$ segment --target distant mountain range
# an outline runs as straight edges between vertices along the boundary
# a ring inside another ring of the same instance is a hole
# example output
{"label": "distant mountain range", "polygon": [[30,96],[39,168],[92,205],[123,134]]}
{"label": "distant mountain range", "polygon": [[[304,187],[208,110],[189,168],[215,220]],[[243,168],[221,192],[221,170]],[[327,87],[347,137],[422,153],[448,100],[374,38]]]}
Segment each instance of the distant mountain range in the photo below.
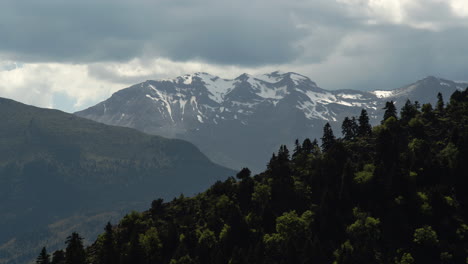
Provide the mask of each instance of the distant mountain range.
{"label": "distant mountain range", "polygon": [[321,88],[308,77],[295,73],[275,72],[256,76],[243,74],[234,79],[225,79],[205,73],[190,74],[167,80],[150,80],[116,92],[108,99],[88,109],[74,113],[79,116],[107,124],[135,128],[146,133],[187,140],[195,144],[211,159],[219,164],[237,169],[248,167],[256,171],[262,171],[267,161],[266,158],[284,142],[291,142],[297,138],[321,138],[324,124],[329,121],[335,130],[335,134],[339,135],[342,120],[347,116],[357,116],[362,109],[367,109],[373,124],[380,120],[385,102],[392,100],[396,102],[397,107],[401,107],[407,99],[423,102],[436,102],[435,94],[441,92],[446,99],[454,91],[466,88],[468,84],[446,80],[434,77],[428,77],[412,84],[395,90],[376,90],[372,91],[342,90],[329,91]]}
{"label": "distant mountain range", "polygon": [[25,105],[11,100],[0,98],[0,263],[25,263],[35,257],[43,245],[51,249],[63,246],[63,240],[73,231],[78,231],[90,240],[100,232],[107,221],[120,218],[123,212],[145,208],[155,199],[160,198],[171,199],[182,194],[190,195],[201,191],[217,180],[226,178],[235,174],[232,170],[214,164],[193,145],[185,141],[148,135],[132,129],[105,125],[55,110],[43,109]]}

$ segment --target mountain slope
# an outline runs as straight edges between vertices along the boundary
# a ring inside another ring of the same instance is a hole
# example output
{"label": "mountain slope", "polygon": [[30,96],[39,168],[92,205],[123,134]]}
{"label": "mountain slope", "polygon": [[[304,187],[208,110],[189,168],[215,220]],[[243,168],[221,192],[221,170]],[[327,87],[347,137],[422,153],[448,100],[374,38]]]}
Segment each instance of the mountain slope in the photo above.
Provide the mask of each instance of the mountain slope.
{"label": "mountain slope", "polygon": [[[358,116],[361,110],[366,108],[373,123],[378,122],[377,117],[381,115],[386,100],[396,100],[399,107],[407,99],[425,101],[428,94],[436,94],[441,91],[447,96],[456,89],[465,85],[437,79],[433,77],[422,80],[412,86],[401,88],[397,92],[385,91],[377,91],[369,92],[350,90],[327,91],[319,87],[311,79],[296,73],[288,73],[274,72],[257,76],[244,74],[234,79],[224,79],[205,73],[196,73],[169,80],[147,81],[114,93],[109,99],[85,110],[75,113],[76,115],[107,124],[130,127],[152,134],[188,140],[196,145],[215,162],[237,169],[247,166],[257,172],[264,169],[267,157],[279,147],[280,142],[289,142],[295,138],[321,138],[323,124],[329,121],[338,132],[342,121],[346,116]],[[433,102],[437,98],[432,98],[427,102]],[[450,87],[443,86],[448,82]]]}
{"label": "mountain slope", "polygon": [[[21,237],[44,231],[48,225],[69,217],[90,214],[97,215],[104,210],[119,211],[130,207],[136,209],[141,208],[156,197],[173,198],[181,193],[190,194],[196,193],[216,180],[229,176],[232,171],[214,164],[193,145],[183,141],[152,136],[127,128],[109,126],[58,111],[27,106],[7,99],[0,99],[0,210],[0,244],[11,242]],[[7,252],[3,252],[0,246],[0,255],[6,259]]]}
{"label": "mountain slope", "polygon": [[441,93],[444,98],[449,98],[452,93],[456,91],[460,91],[464,89],[468,86],[468,83],[458,82],[453,81],[435,77],[434,76],[430,76],[409,85],[402,87],[398,89],[388,91],[382,90],[377,90],[370,92],[375,95],[380,99],[385,100],[392,100],[396,101],[398,105],[403,105],[406,99],[417,100],[420,102],[426,102],[430,103],[434,105],[437,97],[434,97],[434,94]]}

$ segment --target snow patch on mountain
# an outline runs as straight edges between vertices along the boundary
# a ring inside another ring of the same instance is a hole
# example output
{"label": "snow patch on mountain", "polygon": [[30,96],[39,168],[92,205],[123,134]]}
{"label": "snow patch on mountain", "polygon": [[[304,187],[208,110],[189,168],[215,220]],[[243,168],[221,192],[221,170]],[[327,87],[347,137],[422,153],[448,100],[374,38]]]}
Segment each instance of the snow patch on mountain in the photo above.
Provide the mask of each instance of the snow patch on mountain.
{"label": "snow patch on mountain", "polygon": [[370,92],[379,98],[387,98],[393,96],[394,92],[395,91],[380,90],[377,90]]}
{"label": "snow patch on mountain", "polygon": [[307,77],[296,73],[289,73],[290,75],[290,77],[295,84],[298,85],[305,82],[309,81],[311,80]]}
{"label": "snow patch on mountain", "polygon": [[329,119],[323,114],[325,113],[317,111],[316,106],[317,108],[317,104],[311,101],[301,101],[303,102],[298,102],[297,108],[303,111],[306,118],[309,119],[321,119],[325,120]]}
{"label": "snow patch on mountain", "polygon": [[[383,108],[382,104],[389,99],[403,103],[403,97],[407,97],[414,93],[420,93],[434,86],[455,89],[464,89],[464,84],[432,77],[426,78],[408,86],[395,90],[378,90],[367,92],[349,90],[329,91],[320,88],[307,77],[296,73],[275,71],[271,73],[256,75],[243,74],[234,79],[225,79],[203,72],[189,74],[163,81],[148,81],[135,86],[144,91],[143,98],[150,104],[147,108],[157,111],[152,115],[157,116],[161,126],[172,127],[186,127],[197,130],[196,125],[216,125],[239,119],[237,123],[251,121],[257,114],[261,116],[272,111],[301,111],[306,119],[314,123],[314,120],[331,121],[343,118],[343,111],[357,111],[361,108],[369,109],[371,115]],[[104,114],[111,115],[106,101]],[[123,111],[118,111],[117,120]],[[128,101],[137,100],[129,97]],[[288,113],[293,116],[294,112]],[[147,103],[138,101],[143,104]]]}
{"label": "snow patch on mountain", "polygon": [[283,79],[282,78],[282,77],[278,75],[276,75],[272,73],[273,74],[264,74],[255,76],[252,78],[259,80],[263,82],[270,83],[276,83]]}
{"label": "snow patch on mountain", "polygon": [[214,78],[210,79],[204,79],[203,82],[205,83],[206,87],[210,93],[209,97],[218,103],[222,103],[226,94],[228,94],[232,89],[234,81],[230,80],[226,80],[218,78]]}
{"label": "snow patch on mountain", "polygon": [[289,93],[286,86],[271,88],[269,88],[265,86],[261,86],[257,88],[260,88],[257,94],[258,95],[263,98],[270,99],[283,99],[286,95],[290,94]]}
{"label": "snow patch on mountain", "polygon": [[[332,103],[337,101],[336,97],[331,93],[322,93],[310,91],[306,91],[305,94],[309,97],[312,102],[326,104]],[[300,91],[302,90],[298,90],[296,91]]]}
{"label": "snow patch on mountain", "polygon": [[363,94],[349,94],[339,93],[341,94],[337,94],[337,98],[338,97],[345,99],[358,100],[363,100],[362,95]]}
{"label": "snow patch on mountain", "polygon": [[[468,84],[434,77],[429,77],[395,90],[377,89],[369,92],[346,89],[332,91],[323,89],[307,77],[291,72],[275,72],[258,75],[243,74],[234,79],[227,79],[201,72],[177,77],[170,80],[157,80],[143,82],[117,92],[104,102],[76,114],[80,116],[113,125],[132,127],[149,133],[192,141],[214,161],[235,168],[241,168],[247,165],[258,168],[259,164],[265,164],[265,161],[255,159],[256,156],[266,156],[259,149],[275,151],[278,147],[277,143],[283,143],[295,138],[321,137],[324,122],[328,122],[339,131],[339,126],[345,117],[358,117],[362,109],[367,109],[372,124],[378,124],[383,114],[385,102],[392,100],[396,103],[396,107],[400,110],[407,98],[413,101],[436,103],[437,92],[441,92],[446,101],[455,89],[464,90]],[[249,149],[247,154],[244,149]]]}

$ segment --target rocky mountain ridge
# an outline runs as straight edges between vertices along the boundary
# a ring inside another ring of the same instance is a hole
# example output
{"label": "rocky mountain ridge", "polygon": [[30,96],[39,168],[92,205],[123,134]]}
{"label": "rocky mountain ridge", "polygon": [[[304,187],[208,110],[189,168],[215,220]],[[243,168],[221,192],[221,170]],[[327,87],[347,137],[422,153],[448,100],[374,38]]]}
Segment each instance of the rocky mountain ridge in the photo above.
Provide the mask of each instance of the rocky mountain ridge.
{"label": "rocky mountain ridge", "polygon": [[[247,166],[256,171],[262,170],[266,161],[257,159],[269,153],[258,153],[254,148],[265,151],[274,152],[281,142],[290,142],[296,138],[314,137],[320,138],[323,124],[330,122],[335,129],[339,128],[344,117],[359,115],[362,108],[367,110],[372,122],[376,122],[380,117],[385,101],[394,100],[399,108],[407,99],[434,103],[436,99],[431,96],[440,92],[447,98],[454,91],[464,89],[468,84],[455,82],[434,77],[429,77],[404,87],[390,91],[380,90],[368,91],[346,90],[326,90],[320,87],[307,76],[291,72],[284,73],[279,71],[261,75],[243,74],[234,79],[225,79],[206,73],[194,73],[166,80],[149,80],[114,93],[110,98],[88,109],[75,113],[76,115],[108,124],[135,128],[144,132],[174,138],[185,139],[195,144],[215,162],[236,169]],[[247,148],[253,155],[242,153]],[[246,144],[238,143],[247,140]]]}

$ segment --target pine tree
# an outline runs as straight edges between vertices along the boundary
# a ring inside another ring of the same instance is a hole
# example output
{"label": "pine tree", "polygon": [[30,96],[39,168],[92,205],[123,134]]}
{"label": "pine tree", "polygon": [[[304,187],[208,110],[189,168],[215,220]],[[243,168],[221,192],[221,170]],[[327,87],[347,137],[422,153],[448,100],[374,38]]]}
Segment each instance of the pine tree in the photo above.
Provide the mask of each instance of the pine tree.
{"label": "pine tree", "polygon": [[288,162],[290,158],[289,151],[286,146],[287,145],[282,145],[279,150],[278,153],[278,161],[282,162],[280,163],[287,162]]}
{"label": "pine tree", "polygon": [[50,256],[47,252],[46,248],[44,246],[41,251],[39,256],[37,257],[36,262],[38,264],[50,264]]}
{"label": "pine tree", "polygon": [[335,143],[336,141],[336,139],[334,135],[331,127],[329,123],[327,122],[324,127],[323,132],[323,137],[321,138],[322,142],[322,144],[321,146],[324,152],[328,151]]}
{"label": "pine tree", "polygon": [[271,158],[270,159],[270,160],[267,165],[267,169],[270,170],[272,170],[276,165],[278,159],[275,153],[273,153]]}
{"label": "pine tree", "polygon": [[317,155],[320,154],[320,147],[319,147],[317,139],[314,139],[311,144],[312,144],[312,151],[311,151],[313,155]]}
{"label": "pine tree", "polygon": [[53,255],[51,264],[65,264],[65,254],[63,250],[58,250],[54,252]]}
{"label": "pine tree", "polygon": [[116,251],[114,243],[114,235],[112,227],[112,225],[108,222],[105,228],[105,232],[103,237],[102,246],[100,249],[99,254],[100,263],[103,264],[109,264],[116,263]]}
{"label": "pine tree", "polygon": [[372,132],[372,128],[370,124],[368,115],[366,110],[364,109],[362,109],[358,121],[359,125],[357,131],[358,129],[357,135],[360,137],[365,137],[370,136]]}
{"label": "pine tree", "polygon": [[303,153],[305,153],[307,155],[311,153],[312,153],[313,147],[313,145],[309,138],[307,138],[303,141],[302,145],[302,149]]}
{"label": "pine tree", "polygon": [[438,100],[437,103],[437,110],[440,114],[441,113],[444,111],[444,102],[442,94],[439,92],[437,95]]}
{"label": "pine tree", "polygon": [[351,127],[355,138],[356,137],[357,137],[358,130],[359,126],[358,127],[357,119],[353,116],[351,119]]}
{"label": "pine tree", "polygon": [[425,103],[427,104],[423,104],[422,109],[421,107],[422,116],[429,121],[433,121],[435,117],[432,106],[430,103]]}
{"label": "pine tree", "polygon": [[418,112],[416,104],[412,104],[412,102],[408,99],[405,104],[402,108],[400,112],[401,120],[405,122],[409,122],[412,118],[416,117],[416,116]]}
{"label": "pine tree", "polygon": [[342,124],[342,133],[345,140],[352,140],[355,138],[356,134],[356,129],[357,125],[354,117],[351,119],[347,117],[346,116]]}
{"label": "pine tree", "polygon": [[385,111],[383,119],[381,122],[383,124],[388,118],[393,117],[396,119],[397,119],[397,110],[395,106],[393,101],[389,101],[391,102],[386,102],[386,104],[384,108],[383,108]]}
{"label": "pine tree", "polygon": [[292,157],[295,158],[301,154],[302,152],[302,147],[299,143],[299,141],[297,138],[295,141],[295,146],[294,151]]}
{"label": "pine tree", "polygon": [[72,236],[67,237],[66,244],[67,244],[65,256],[65,263],[68,264],[85,264],[86,258],[86,256],[82,241],[83,239],[78,233],[74,232],[70,235]]}
{"label": "pine tree", "polygon": [[238,172],[236,176],[239,180],[243,180],[249,178],[250,178],[251,174],[251,172],[248,168],[243,168],[239,173]]}
{"label": "pine tree", "polygon": [[164,200],[160,198],[159,199],[153,200],[151,204],[150,212],[153,217],[154,218],[160,215],[164,212],[164,206],[163,204]]}

